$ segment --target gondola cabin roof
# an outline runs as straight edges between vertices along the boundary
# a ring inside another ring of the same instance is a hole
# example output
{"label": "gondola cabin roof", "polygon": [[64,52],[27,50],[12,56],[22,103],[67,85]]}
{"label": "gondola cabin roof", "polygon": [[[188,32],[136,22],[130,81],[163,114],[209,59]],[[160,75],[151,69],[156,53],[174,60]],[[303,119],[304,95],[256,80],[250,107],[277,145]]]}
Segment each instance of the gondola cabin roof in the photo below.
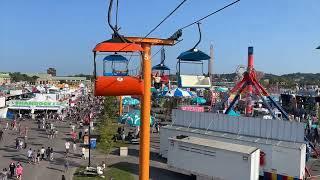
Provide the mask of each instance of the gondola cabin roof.
{"label": "gondola cabin roof", "polygon": [[170,68],[163,64],[159,64],[154,66],[153,65],[152,70],[170,70]]}
{"label": "gondola cabin roof", "polygon": [[184,61],[196,61],[209,60],[210,58],[210,56],[199,50],[195,49],[191,49],[191,50],[186,51],[180,54],[180,55],[176,58],[181,60]]}
{"label": "gondola cabin roof", "polygon": [[105,41],[96,45],[94,49],[93,48],[93,52],[134,52],[143,51],[143,49],[139,44],[131,43],[112,42],[111,42]]}
{"label": "gondola cabin roof", "polygon": [[104,58],[103,61],[107,61],[122,62],[128,62],[128,59],[121,55],[117,54],[112,54],[114,55],[109,55]]}

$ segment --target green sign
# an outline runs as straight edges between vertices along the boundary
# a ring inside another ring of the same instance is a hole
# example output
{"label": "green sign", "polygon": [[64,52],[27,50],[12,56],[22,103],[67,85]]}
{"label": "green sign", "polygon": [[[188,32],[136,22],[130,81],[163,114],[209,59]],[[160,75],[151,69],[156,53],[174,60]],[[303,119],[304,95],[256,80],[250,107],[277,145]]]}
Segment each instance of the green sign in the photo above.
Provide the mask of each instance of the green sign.
{"label": "green sign", "polygon": [[62,102],[56,102],[40,101],[41,102],[33,101],[13,101],[12,104],[14,106],[21,107],[28,106],[47,107],[51,107],[66,106],[66,103]]}

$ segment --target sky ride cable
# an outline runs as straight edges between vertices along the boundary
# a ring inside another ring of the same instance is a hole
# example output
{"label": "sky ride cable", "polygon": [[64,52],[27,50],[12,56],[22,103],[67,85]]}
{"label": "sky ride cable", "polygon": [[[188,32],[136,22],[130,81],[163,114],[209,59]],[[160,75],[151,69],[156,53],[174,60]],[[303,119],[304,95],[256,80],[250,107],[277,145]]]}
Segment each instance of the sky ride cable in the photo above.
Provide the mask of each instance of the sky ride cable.
{"label": "sky ride cable", "polygon": [[179,29],[181,30],[191,26],[197,23],[198,23],[203,20],[223,10],[241,1],[239,0],[237,0],[233,2],[213,12],[193,22]]}
{"label": "sky ride cable", "polygon": [[[184,0],[173,10],[159,23],[151,30],[143,37],[146,38],[153,32],[164,22],[175,12],[188,0]],[[119,50],[120,51],[128,47],[129,46],[131,45],[129,43],[128,45]],[[142,37],[140,43],[141,41],[142,43],[143,39]]]}

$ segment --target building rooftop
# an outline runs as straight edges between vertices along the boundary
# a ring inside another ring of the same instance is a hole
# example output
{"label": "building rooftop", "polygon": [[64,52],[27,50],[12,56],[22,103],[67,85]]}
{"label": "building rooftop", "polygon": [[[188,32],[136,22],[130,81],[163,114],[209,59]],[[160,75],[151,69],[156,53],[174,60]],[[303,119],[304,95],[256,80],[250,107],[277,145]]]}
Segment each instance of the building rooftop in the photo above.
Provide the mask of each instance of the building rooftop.
{"label": "building rooftop", "polygon": [[284,147],[292,149],[300,149],[304,144],[305,143],[293,142],[285,141],[270,139],[259,137],[250,136],[234,134],[232,133],[227,133],[209,130],[193,128],[184,127],[180,126],[168,125],[161,128],[165,129],[174,130],[180,131],[182,135],[184,131],[185,132],[189,132],[197,134],[203,134],[207,136],[220,137],[236,140],[250,142],[254,142],[260,144],[271,144],[275,146]]}
{"label": "building rooftop", "polygon": [[26,74],[26,75],[31,77],[36,76],[42,79],[47,79],[52,78],[52,75],[51,74],[43,73],[23,73],[21,74]]}
{"label": "building rooftop", "polygon": [[259,148],[254,147],[236,144],[219,141],[214,140],[188,136],[189,137],[186,137],[181,139],[175,138],[168,138],[176,141],[177,141],[194,145],[212,148],[230,151],[232,152],[236,152],[244,154],[250,154],[257,150]]}
{"label": "building rooftop", "polygon": [[54,80],[74,80],[83,81],[87,80],[86,77],[77,77],[69,76],[71,77],[67,76],[56,76],[51,78]]}

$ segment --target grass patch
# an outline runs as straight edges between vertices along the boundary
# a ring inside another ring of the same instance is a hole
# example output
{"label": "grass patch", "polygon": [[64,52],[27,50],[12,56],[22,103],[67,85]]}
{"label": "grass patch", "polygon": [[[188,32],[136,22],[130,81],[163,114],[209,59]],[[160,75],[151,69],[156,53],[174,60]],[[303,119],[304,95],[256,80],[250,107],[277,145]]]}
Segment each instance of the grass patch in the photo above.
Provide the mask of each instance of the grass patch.
{"label": "grass patch", "polygon": [[123,142],[120,140],[116,141],[118,142],[114,142],[113,147],[116,148],[123,147],[127,147],[130,145],[126,142],[127,141]]}
{"label": "grass patch", "polygon": [[105,176],[104,178],[98,177],[94,177],[82,176],[77,173],[85,168],[83,167],[77,169],[75,174],[73,178],[73,180],[104,180],[102,179],[110,180],[112,177],[115,180],[134,180],[134,176],[128,172],[124,170],[119,169],[115,167],[108,168],[105,172],[104,175]]}

